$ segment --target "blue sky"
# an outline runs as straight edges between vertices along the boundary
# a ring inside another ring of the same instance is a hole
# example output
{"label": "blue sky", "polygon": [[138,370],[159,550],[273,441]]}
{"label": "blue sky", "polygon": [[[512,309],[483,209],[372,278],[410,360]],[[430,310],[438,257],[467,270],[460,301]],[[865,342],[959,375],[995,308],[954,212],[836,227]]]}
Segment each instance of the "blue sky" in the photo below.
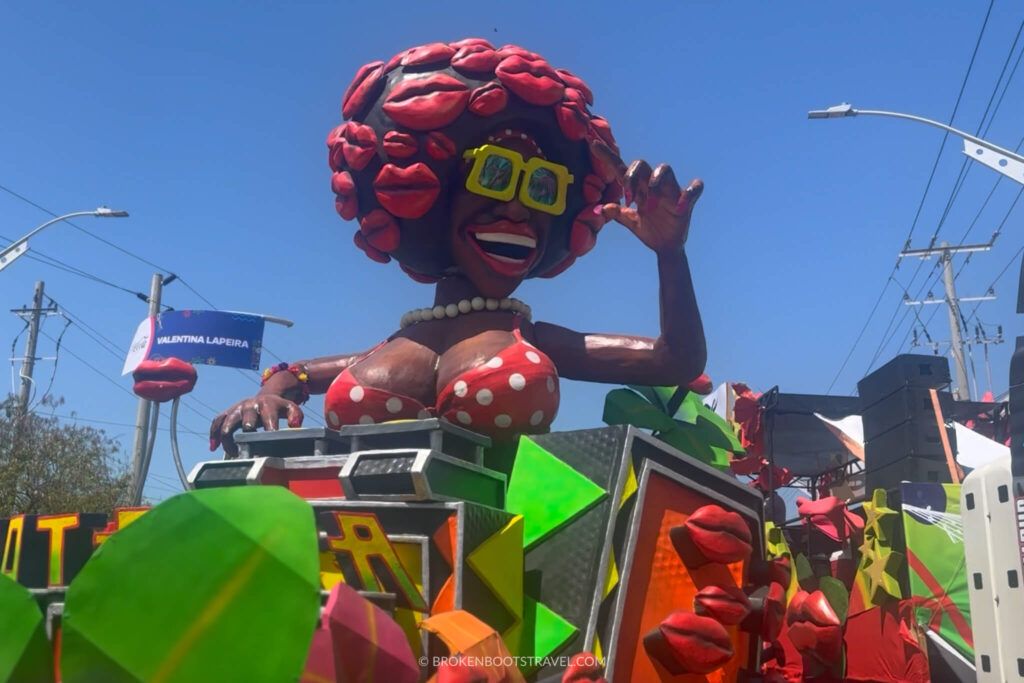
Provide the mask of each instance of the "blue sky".
{"label": "blue sky", "polygon": [[[374,265],[350,243],[355,227],[335,215],[324,138],[340,120],[340,98],[358,66],[418,44],[480,36],[498,44],[517,43],[582,76],[595,92],[595,111],[607,117],[626,157],[670,162],[681,177],[701,176],[708,185],[695,213],[688,251],[708,337],[710,377],[790,392],[826,393],[861,329],[912,227],[943,133],[919,124],[876,118],[808,122],[805,111],[848,100],[858,107],[902,111],[949,121],[987,9],[988,3],[630,2],[421,3],[385,3],[6,3],[0,14],[5,67],[0,74],[0,184],[59,214],[104,205],[130,210],[130,220],[79,219],[76,224],[173,273],[219,308],[266,312],[295,320],[294,328],[269,327],[265,346],[286,359],[365,349],[394,331],[403,311],[430,303],[432,293],[391,266]],[[658,333],[655,258],[626,229],[608,225],[594,250],[558,279],[530,281],[518,292],[539,318],[586,331]],[[101,425],[130,449],[136,403],[118,357],[74,325],[65,333],[52,391],[68,401],[57,414],[122,424]],[[3,309],[29,304],[36,279],[73,315],[125,349],[147,306],[129,294],[24,257],[0,274]],[[31,248],[132,291],[146,291],[154,268],[63,223],[32,239]],[[1018,4],[996,1],[954,123],[976,132],[1024,15]],[[255,390],[254,373],[202,367],[198,384],[181,416],[183,453],[187,466],[209,456],[204,435],[212,414]],[[901,288],[891,284],[831,393],[852,394],[877,352],[877,364],[910,347],[900,345],[913,320],[907,316],[887,346],[885,326],[900,309]],[[1018,206],[990,253],[975,255],[956,282],[962,296],[983,293],[1024,242]],[[942,217],[963,161],[957,140],[948,142],[913,231],[913,247],[926,246]],[[982,166],[971,168],[937,235],[959,243],[994,186],[998,175]],[[606,386],[566,383],[556,430],[599,426]],[[1024,85],[1024,73],[1012,80],[985,138],[1013,149],[1024,134],[1019,121]],[[976,317],[1012,339],[1020,325],[1014,314],[1018,260],[995,285],[999,300],[981,306]],[[0,191],[0,236],[16,239],[49,218],[43,211]],[[967,240],[985,242],[1005,218],[1020,187],[1006,180],[996,188]],[[148,494],[156,500],[173,492],[175,479],[165,432],[158,441]],[[995,392],[1005,391],[1011,342],[990,348]],[[933,266],[907,261],[895,277],[916,296]],[[178,309],[207,305],[180,281],[167,286],[163,300]],[[0,313],[0,345],[14,340],[23,324],[6,310]],[[926,326],[934,340],[949,339],[944,310]],[[978,381],[986,389],[983,350],[975,351]],[[45,387],[54,364],[43,360],[35,373]],[[38,355],[54,356],[54,341],[42,336]],[[43,332],[56,338],[63,324],[51,318]]]}

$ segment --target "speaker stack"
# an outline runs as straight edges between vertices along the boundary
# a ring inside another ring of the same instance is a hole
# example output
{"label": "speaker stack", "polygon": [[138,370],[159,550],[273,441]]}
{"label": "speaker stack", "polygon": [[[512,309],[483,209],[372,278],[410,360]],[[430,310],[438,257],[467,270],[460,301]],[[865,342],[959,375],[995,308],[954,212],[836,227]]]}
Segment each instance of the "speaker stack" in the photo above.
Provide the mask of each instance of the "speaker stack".
{"label": "speaker stack", "polygon": [[[948,359],[937,356],[905,354],[899,356],[858,382],[858,392],[861,399],[865,447],[866,488],[868,492],[881,488],[892,490],[898,488],[901,481],[922,482],[949,482],[950,478],[944,450],[929,390],[936,388],[944,420],[952,414],[953,399],[948,390],[951,380]],[[946,432],[952,451],[956,454],[956,439],[954,430],[947,427]]]}

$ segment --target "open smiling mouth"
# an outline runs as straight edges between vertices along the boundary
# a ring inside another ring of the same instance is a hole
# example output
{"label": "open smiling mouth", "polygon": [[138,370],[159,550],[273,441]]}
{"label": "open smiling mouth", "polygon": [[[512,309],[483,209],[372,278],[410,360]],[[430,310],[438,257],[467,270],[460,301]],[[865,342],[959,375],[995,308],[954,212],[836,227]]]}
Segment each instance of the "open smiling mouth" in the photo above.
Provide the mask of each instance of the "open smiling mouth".
{"label": "open smiling mouth", "polygon": [[474,247],[494,270],[503,275],[514,277],[525,274],[534,262],[537,252],[537,240],[532,231],[526,224],[498,221],[490,224],[471,226],[467,232]]}

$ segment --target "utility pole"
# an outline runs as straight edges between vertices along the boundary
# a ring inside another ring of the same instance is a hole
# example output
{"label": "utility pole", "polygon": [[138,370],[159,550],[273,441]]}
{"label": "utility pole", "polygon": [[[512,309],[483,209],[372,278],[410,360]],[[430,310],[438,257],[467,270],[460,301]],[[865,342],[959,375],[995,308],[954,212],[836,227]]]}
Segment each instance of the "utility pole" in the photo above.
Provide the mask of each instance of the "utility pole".
{"label": "utility pole", "polygon": [[[151,401],[139,398],[131,464],[132,477],[131,488],[132,506],[138,506],[141,502],[143,488],[146,474],[143,470],[146,459],[147,443],[149,438],[148,427],[152,405]],[[149,316],[154,317],[159,314],[163,281],[163,276],[158,273],[153,275],[149,299]]]}
{"label": "utility pole", "polygon": [[970,400],[970,387],[968,379],[964,349],[964,343],[960,324],[961,318],[959,307],[960,301],[984,301],[996,299],[991,291],[984,296],[958,298],[955,288],[955,279],[952,268],[952,254],[966,252],[987,251],[991,248],[995,235],[989,243],[981,245],[968,245],[952,247],[944,241],[936,248],[905,250],[899,254],[900,258],[908,256],[918,256],[924,260],[938,253],[942,266],[945,291],[945,299],[936,299],[929,294],[929,298],[921,301],[905,300],[905,304],[911,306],[947,303],[951,345],[951,352],[953,357],[956,382],[954,397],[958,400]]}
{"label": "utility pole", "polygon": [[44,281],[37,281],[35,285],[32,308],[11,309],[12,312],[20,316],[28,316],[29,326],[25,349],[25,354],[22,360],[20,376],[21,381],[17,403],[18,410],[20,415],[27,414],[32,385],[36,350],[41,317],[45,314],[56,314],[57,310],[55,304],[43,309],[44,287]]}

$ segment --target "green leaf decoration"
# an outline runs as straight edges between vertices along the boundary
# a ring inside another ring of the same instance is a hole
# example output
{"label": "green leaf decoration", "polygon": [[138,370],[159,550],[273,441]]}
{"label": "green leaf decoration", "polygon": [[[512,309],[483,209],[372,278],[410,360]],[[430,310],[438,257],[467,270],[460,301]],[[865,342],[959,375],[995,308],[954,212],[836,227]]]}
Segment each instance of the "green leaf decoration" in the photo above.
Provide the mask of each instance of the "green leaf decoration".
{"label": "green leaf decoration", "polygon": [[71,584],[66,595],[60,665],[63,683],[103,682],[108,683],[215,681],[295,681],[302,673],[319,612],[318,544],[314,516],[309,504],[281,486],[244,486],[191,491],[168,499],[111,537],[97,550]]}
{"label": "green leaf decoration", "polygon": [[847,619],[849,606],[849,592],[843,583],[839,579],[829,576],[823,576],[818,579],[819,588],[824,594],[830,605],[840,621],[841,626],[845,624]]}
{"label": "green leaf decoration", "polygon": [[629,424],[642,429],[647,429],[655,431],[672,431],[675,427],[675,421],[658,407],[652,404],[636,393],[628,389],[616,389],[609,393],[606,398],[603,419],[607,424]]}
{"label": "green leaf decoration", "polygon": [[630,385],[628,389],[615,389],[606,396],[603,420],[608,424],[628,424],[653,432],[655,436],[681,451],[718,469],[728,471],[731,460],[745,452],[736,436],[732,426],[704,404],[700,396],[682,387],[650,387]]}
{"label": "green leaf decoration", "polygon": [[44,616],[31,592],[4,574],[0,574],[0,639],[0,681],[29,681],[47,683],[54,680],[53,652],[45,631]]}
{"label": "green leaf decoration", "polygon": [[794,559],[794,566],[799,584],[802,589],[810,592],[818,589],[818,580],[813,571],[807,557],[802,553],[796,555]]}

